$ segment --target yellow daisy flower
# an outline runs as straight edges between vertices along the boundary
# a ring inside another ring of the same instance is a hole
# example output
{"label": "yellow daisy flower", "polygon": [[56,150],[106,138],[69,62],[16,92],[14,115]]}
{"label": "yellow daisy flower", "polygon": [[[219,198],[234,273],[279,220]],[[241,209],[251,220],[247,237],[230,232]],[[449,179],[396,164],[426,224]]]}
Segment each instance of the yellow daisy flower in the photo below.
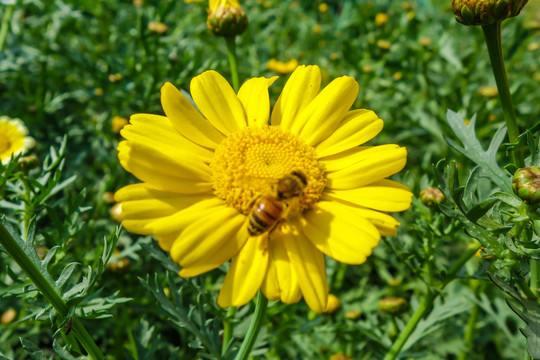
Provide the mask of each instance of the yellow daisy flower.
{"label": "yellow daisy flower", "polygon": [[[120,164],[143,182],[124,187],[116,193],[116,200],[122,204],[123,225],[127,230],[144,235],[154,235],[162,249],[170,253],[172,259],[181,266],[180,276],[192,277],[214,269],[232,259],[218,298],[218,304],[223,307],[245,305],[260,289],[268,299],[294,303],[303,297],[312,311],[321,312],[327,308],[328,290],[325,268],[325,255],[347,264],[362,264],[383,235],[394,235],[399,222],[385,212],[403,211],[410,206],[412,195],[406,186],[385,178],[400,171],[406,163],[406,149],[397,145],[360,146],[382,131],[383,121],[371,110],[348,110],[357,98],[358,84],[354,79],[346,76],[335,79],[320,92],[321,72],[317,66],[300,66],[291,75],[271,113],[268,89],[277,78],[254,78],[245,82],[237,94],[223,77],[214,71],[207,71],[191,80],[190,91],[198,110],[169,82],[162,87],[161,100],[166,116],[135,114],[121,133],[125,140],[118,145]],[[266,231],[251,237],[249,228],[262,195],[275,194],[276,183],[293,173],[302,173],[306,184],[302,194],[283,201],[274,199],[284,210]]]}
{"label": "yellow daisy flower", "polygon": [[35,144],[35,142],[33,138],[27,136],[28,130],[20,119],[13,119],[6,116],[0,116],[0,159],[4,165],[10,162],[11,158],[25,152]]}

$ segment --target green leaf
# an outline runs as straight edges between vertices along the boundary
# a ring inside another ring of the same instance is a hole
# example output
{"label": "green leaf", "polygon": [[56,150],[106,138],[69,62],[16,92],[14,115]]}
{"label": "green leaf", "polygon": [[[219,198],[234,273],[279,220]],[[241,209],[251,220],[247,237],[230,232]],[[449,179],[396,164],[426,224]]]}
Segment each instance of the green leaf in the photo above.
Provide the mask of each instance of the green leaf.
{"label": "green leaf", "polygon": [[456,142],[448,138],[445,138],[448,144],[453,148],[474,162],[485,172],[489,179],[501,189],[511,192],[511,180],[508,174],[503,171],[496,161],[497,152],[506,134],[506,128],[502,127],[494,134],[487,152],[483,148],[476,136],[475,129],[475,116],[471,119],[468,126],[461,115],[448,109],[447,115],[447,119],[450,126],[454,133],[462,143],[463,146],[458,145]]}
{"label": "green leaf", "polygon": [[27,340],[23,338],[19,338],[20,341],[22,346],[29,354],[32,359],[37,360],[47,360],[47,358],[39,348],[38,346],[28,340]]}
{"label": "green leaf", "polygon": [[466,217],[471,221],[475,223],[483,216],[497,203],[498,203],[498,199],[493,198],[489,198],[475,205],[471,210],[467,212]]}

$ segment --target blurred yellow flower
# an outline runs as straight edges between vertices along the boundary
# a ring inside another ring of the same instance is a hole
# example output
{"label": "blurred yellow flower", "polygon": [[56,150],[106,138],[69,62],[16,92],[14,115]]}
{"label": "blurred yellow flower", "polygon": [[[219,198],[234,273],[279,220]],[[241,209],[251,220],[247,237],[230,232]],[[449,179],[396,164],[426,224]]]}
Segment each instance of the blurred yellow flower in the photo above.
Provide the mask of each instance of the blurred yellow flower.
{"label": "blurred yellow flower", "polygon": [[327,313],[332,313],[334,312],[340,307],[341,303],[340,299],[336,296],[333,294],[329,294],[327,304],[326,310],[325,308],[324,312]]}
{"label": "blurred yellow flower", "polygon": [[324,3],[320,3],[318,7],[319,12],[323,13],[327,12],[329,8],[328,4],[323,2]]}
{"label": "blurred yellow flower", "polygon": [[431,38],[424,36],[419,39],[419,43],[423,46],[427,47],[427,46],[431,45],[432,41]]}
{"label": "blurred yellow flower", "polygon": [[390,49],[392,44],[387,40],[381,39],[377,41],[377,45],[380,49],[384,50],[388,50]]}
{"label": "blurred yellow flower", "polygon": [[218,298],[218,304],[223,307],[245,305],[260,289],[268,299],[294,304],[302,298],[314,312],[324,312],[329,296],[325,265],[325,255],[347,264],[363,264],[383,235],[395,235],[398,222],[386,212],[404,211],[410,206],[412,195],[407,187],[386,178],[400,171],[406,164],[406,149],[395,144],[374,146],[362,145],[382,131],[383,121],[371,110],[349,110],[357,97],[359,86],[353,78],[346,76],[335,79],[320,92],[321,72],[317,66],[299,66],[289,78],[271,113],[268,89],[278,77],[248,79],[236,94],[227,81],[215,71],[207,71],[191,80],[190,90],[196,109],[185,96],[169,82],[161,90],[161,101],[166,116],[135,114],[121,133],[125,140],[118,145],[120,165],[143,182],[123,187],[114,195],[122,207],[121,215],[125,229],[143,235],[154,235],[160,245],[181,267],[180,276],[193,277],[214,269],[232,259]]}
{"label": "blurred yellow flower", "polygon": [[319,24],[315,24],[312,29],[313,33],[317,35],[321,33],[322,29],[322,26]]}
{"label": "blurred yellow flower", "polygon": [[496,86],[481,86],[478,90],[478,94],[484,97],[490,98],[492,97],[496,97],[498,94],[498,90]]}
{"label": "blurred yellow flower", "polygon": [[540,44],[537,42],[532,42],[527,45],[527,49],[530,51],[534,51],[540,48]]}
{"label": "blurred yellow flower", "polygon": [[119,133],[122,128],[127,124],[128,124],[128,120],[126,118],[118,116],[114,116],[111,122],[111,128],[114,133]]}
{"label": "blurred yellow flower", "polygon": [[397,72],[393,74],[393,79],[397,81],[401,79],[402,79],[403,75],[402,72]]}
{"label": "blurred yellow flower", "polygon": [[388,22],[389,18],[388,14],[384,13],[377,13],[375,17],[375,24],[378,26],[383,26]]}
{"label": "blurred yellow flower", "polygon": [[189,3],[193,3],[207,1],[205,0],[184,0],[184,2]]}
{"label": "blurred yellow flower", "polygon": [[337,354],[335,354],[330,357],[329,360],[352,360],[351,358],[341,353]]}
{"label": "blurred yellow flower", "polygon": [[298,66],[299,65],[298,60],[294,59],[292,59],[286,62],[282,62],[275,59],[270,59],[266,66],[268,70],[276,72],[283,75],[292,73]]}
{"label": "blurred yellow flower", "polygon": [[161,22],[155,22],[153,21],[148,23],[148,30],[153,33],[162,35],[168,32],[168,26],[165,24]]}
{"label": "blurred yellow flower", "polygon": [[34,146],[35,142],[33,138],[28,136],[28,131],[23,122],[19,119],[13,119],[6,116],[0,116],[0,159],[4,165],[10,162],[12,156],[16,156],[24,153],[30,148]]}

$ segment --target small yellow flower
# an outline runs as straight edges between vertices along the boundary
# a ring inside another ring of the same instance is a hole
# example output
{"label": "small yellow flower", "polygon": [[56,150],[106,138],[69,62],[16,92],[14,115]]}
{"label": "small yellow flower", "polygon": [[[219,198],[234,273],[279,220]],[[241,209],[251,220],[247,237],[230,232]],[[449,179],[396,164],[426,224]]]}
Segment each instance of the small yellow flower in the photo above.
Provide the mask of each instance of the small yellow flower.
{"label": "small yellow flower", "polygon": [[3,314],[2,312],[0,323],[6,325],[12,322],[16,319],[17,315],[17,311],[16,310],[12,308],[8,308]]}
{"label": "small yellow flower", "polygon": [[432,41],[431,38],[424,36],[419,39],[419,42],[421,45],[426,47],[431,45]]}
{"label": "small yellow flower", "polygon": [[403,75],[402,72],[397,72],[393,74],[393,79],[397,81],[402,79]]}
{"label": "small yellow flower", "polygon": [[127,124],[128,124],[128,120],[126,118],[118,116],[114,116],[111,122],[111,127],[113,132],[115,133],[119,133],[122,128]]}
{"label": "small yellow flower", "polygon": [[97,88],[94,90],[94,94],[97,96],[101,96],[105,93],[104,92],[102,88]]}
{"label": "small yellow flower", "polygon": [[133,5],[136,7],[142,7],[144,5],[144,1],[142,0],[133,0]]}
{"label": "small yellow flower", "polygon": [[377,41],[377,45],[380,49],[384,50],[388,50],[390,49],[392,45],[389,41],[384,39],[381,39]]}
{"label": "small yellow flower", "polygon": [[340,54],[336,52],[332,52],[330,55],[330,59],[333,61],[335,61],[339,59],[340,58]]}
{"label": "small yellow flower", "polygon": [[322,26],[319,24],[315,24],[312,29],[313,33],[316,35],[320,34],[322,31]]}
{"label": "small yellow flower", "polygon": [[372,66],[368,64],[367,64],[362,67],[363,72],[368,73],[372,73],[374,70]]}
{"label": "small yellow flower", "polygon": [[[358,95],[359,85],[353,78],[346,76],[335,79],[321,91],[321,70],[316,66],[299,66],[288,79],[271,112],[268,89],[278,77],[248,79],[236,94],[227,81],[215,71],[207,71],[191,80],[190,90],[196,109],[181,92],[168,82],[161,89],[161,101],[166,116],[135,114],[121,132],[125,140],[118,145],[120,165],[143,182],[123,187],[114,196],[122,206],[121,217],[125,228],[135,233],[154,236],[160,245],[181,268],[179,276],[193,277],[217,268],[232,259],[217,300],[220,307],[241,306],[249,302],[260,289],[268,299],[291,303],[298,302],[302,297],[315,313],[327,310],[329,291],[326,276],[325,255],[347,264],[363,264],[383,235],[395,235],[399,223],[387,212],[404,211],[410,206],[412,195],[407,187],[386,178],[400,171],[406,164],[406,149],[395,144],[372,146],[363,145],[382,130],[383,122],[372,110],[350,110]],[[275,190],[284,178],[303,190],[287,198]],[[257,226],[263,231],[251,231]]]}
{"label": "small yellow flower", "polygon": [[361,316],[361,312],[359,310],[353,309],[354,310],[350,310],[346,311],[345,316],[346,319],[354,320],[360,317]]}
{"label": "small yellow flower", "polygon": [[184,0],[185,3],[191,3],[202,2],[206,0]]}
{"label": "small yellow flower", "polygon": [[324,13],[328,11],[329,7],[327,3],[322,2],[322,3],[319,4],[318,9],[320,13]]}
{"label": "small yellow flower", "polygon": [[153,21],[148,23],[148,30],[152,33],[162,35],[167,33],[169,28],[168,27],[167,25],[161,22],[155,22]]}
{"label": "small yellow flower", "polygon": [[409,20],[413,20],[414,19],[416,15],[414,11],[409,11],[407,14],[407,16]]}
{"label": "small yellow flower", "polygon": [[123,79],[123,75],[121,73],[117,73],[115,74],[109,74],[108,78],[110,82],[114,83],[119,81]]}
{"label": "small yellow flower", "polygon": [[385,25],[388,22],[389,18],[388,14],[384,13],[377,13],[375,17],[375,24],[380,27]]}
{"label": "small yellow flower", "polygon": [[283,75],[292,73],[298,66],[299,65],[298,60],[294,59],[292,59],[286,62],[282,62],[275,59],[271,59],[267,64],[267,69]]}
{"label": "small yellow flower", "polygon": [[534,51],[539,49],[540,48],[540,44],[537,42],[532,42],[528,44],[527,49],[530,51]]}
{"label": "small yellow flower", "polygon": [[24,153],[30,148],[34,146],[35,142],[33,138],[28,136],[28,131],[23,122],[19,119],[13,119],[6,116],[0,116],[0,159],[4,165],[10,162],[12,156],[16,156]]}
{"label": "small yellow flower", "polygon": [[332,313],[334,312],[340,307],[341,303],[340,299],[336,296],[333,294],[329,294],[327,304],[326,310],[325,308],[324,313]]}
{"label": "small yellow flower", "polygon": [[330,357],[329,360],[352,360],[351,358],[341,353],[337,354],[335,354]]}
{"label": "small yellow flower", "polygon": [[478,94],[482,96],[487,98],[496,97],[498,94],[498,90],[496,86],[481,86],[478,90]]}

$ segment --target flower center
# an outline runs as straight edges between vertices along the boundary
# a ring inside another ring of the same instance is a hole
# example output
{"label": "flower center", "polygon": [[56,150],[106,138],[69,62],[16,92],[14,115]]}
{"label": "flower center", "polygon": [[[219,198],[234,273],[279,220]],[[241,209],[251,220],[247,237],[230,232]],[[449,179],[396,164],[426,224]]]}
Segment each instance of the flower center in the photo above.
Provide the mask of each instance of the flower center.
{"label": "flower center", "polygon": [[250,212],[253,200],[258,196],[273,193],[278,180],[294,171],[302,171],[306,176],[307,184],[302,195],[299,199],[300,210],[307,209],[318,200],[326,184],[325,171],[323,165],[318,162],[315,150],[292,134],[284,131],[278,127],[248,128],[241,131],[231,134],[220,144],[210,165],[213,173],[214,191],[217,197],[226,201],[229,206],[234,207],[246,215]]}

